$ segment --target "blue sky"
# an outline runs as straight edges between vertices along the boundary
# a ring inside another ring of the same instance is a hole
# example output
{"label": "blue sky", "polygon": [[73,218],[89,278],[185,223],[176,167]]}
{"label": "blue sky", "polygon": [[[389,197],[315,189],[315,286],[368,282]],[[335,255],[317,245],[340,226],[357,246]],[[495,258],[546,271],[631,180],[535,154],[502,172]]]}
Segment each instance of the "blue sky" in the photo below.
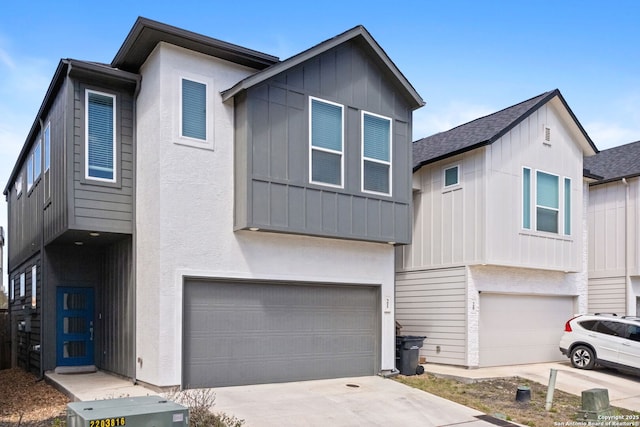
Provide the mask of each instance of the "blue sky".
{"label": "blue sky", "polygon": [[[0,182],[3,189],[58,63],[61,57],[110,63],[137,17],[142,16],[277,56],[284,59],[359,24],[364,25],[423,97],[428,104],[414,113],[414,139],[421,138],[496,111],[555,88],[559,88],[578,119],[601,150],[640,139],[640,2],[632,0],[604,1],[578,0],[532,1],[410,1],[398,2],[327,0],[320,2],[282,1],[181,1],[149,0],[101,2],[58,0],[41,0],[25,2],[5,2],[0,13]],[[3,197],[0,206],[0,225],[6,227],[6,205]]]}

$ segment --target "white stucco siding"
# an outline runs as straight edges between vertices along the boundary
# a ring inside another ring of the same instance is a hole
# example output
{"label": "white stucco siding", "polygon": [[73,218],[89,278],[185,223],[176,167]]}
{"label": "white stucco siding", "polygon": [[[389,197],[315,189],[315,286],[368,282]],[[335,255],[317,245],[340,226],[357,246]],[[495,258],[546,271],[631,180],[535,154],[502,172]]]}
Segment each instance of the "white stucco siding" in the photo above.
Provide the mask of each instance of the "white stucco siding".
{"label": "white stucco siding", "polygon": [[[142,71],[143,83],[138,102],[137,166],[138,176],[136,217],[137,245],[137,357],[143,361],[137,364],[137,379],[160,386],[180,385],[182,360],[182,289],[184,277],[234,278],[306,282],[365,284],[381,286],[381,299],[389,298],[393,308],[394,266],[394,249],[391,245],[244,231],[233,233],[233,104],[221,102],[219,92],[232,86],[252,71],[246,68],[167,45],[161,45],[150,57]],[[185,72],[200,76],[209,84],[212,109],[207,118],[213,121],[213,139],[200,148],[185,144],[178,137],[176,109],[179,104],[178,78]],[[392,369],[394,365],[394,331],[393,312],[382,313],[381,369]]]}
{"label": "white stucco siding", "polygon": [[[487,173],[487,264],[578,272],[582,267],[582,246],[583,190],[582,149],[576,136],[566,126],[555,102],[550,101],[532,114],[493,144],[487,147],[486,153]],[[537,170],[558,176],[559,188],[559,233],[554,233],[535,231],[535,178]],[[531,168],[531,230],[523,229],[523,167]],[[563,234],[564,212],[564,178],[571,178],[571,235]],[[544,141],[544,127],[551,128],[551,138],[549,144]]]}

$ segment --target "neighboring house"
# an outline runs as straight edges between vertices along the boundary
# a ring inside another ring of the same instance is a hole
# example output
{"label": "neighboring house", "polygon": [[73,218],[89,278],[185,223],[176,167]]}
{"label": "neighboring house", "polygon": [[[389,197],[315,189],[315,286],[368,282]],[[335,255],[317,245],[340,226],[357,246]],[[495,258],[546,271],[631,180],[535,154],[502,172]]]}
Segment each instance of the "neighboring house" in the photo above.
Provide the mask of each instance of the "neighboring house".
{"label": "neighboring house", "polygon": [[9,207],[9,267],[12,321],[17,330],[17,363],[33,371],[101,369],[156,386],[220,386],[374,374],[394,370],[394,246],[411,242],[411,150],[412,112],[424,102],[369,33],[360,25],[282,62],[275,57],[139,17],[110,65],[62,59],[5,189]]}
{"label": "neighboring house", "polygon": [[414,142],[414,211],[412,244],[397,249],[396,316],[404,334],[428,336],[420,353],[430,362],[474,367],[562,360],[557,344],[565,322],[573,313],[586,311],[586,211],[587,186],[583,177],[583,157],[595,154],[597,150],[557,89],[452,129]]}
{"label": "neighboring house", "polygon": [[4,230],[2,226],[0,226],[0,292],[4,292],[5,291],[4,284],[3,279],[4,281],[4,251],[3,253],[5,241],[4,234]]}
{"label": "neighboring house", "polygon": [[640,203],[640,141],[601,151],[597,155],[585,159],[585,168],[599,177],[597,181],[590,184],[588,209],[589,229],[589,288],[588,311],[615,313],[619,315],[640,315],[640,261],[638,257],[640,250]]}

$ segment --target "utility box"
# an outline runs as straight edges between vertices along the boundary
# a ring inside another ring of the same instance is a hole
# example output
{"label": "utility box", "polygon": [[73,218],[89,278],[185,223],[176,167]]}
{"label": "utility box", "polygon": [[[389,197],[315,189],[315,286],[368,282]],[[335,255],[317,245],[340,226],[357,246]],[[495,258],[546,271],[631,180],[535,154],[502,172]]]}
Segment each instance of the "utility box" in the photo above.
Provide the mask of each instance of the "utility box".
{"label": "utility box", "polygon": [[122,398],[68,403],[67,408],[67,427],[168,427],[189,426],[189,412],[188,408],[159,396],[145,396],[141,397]]}

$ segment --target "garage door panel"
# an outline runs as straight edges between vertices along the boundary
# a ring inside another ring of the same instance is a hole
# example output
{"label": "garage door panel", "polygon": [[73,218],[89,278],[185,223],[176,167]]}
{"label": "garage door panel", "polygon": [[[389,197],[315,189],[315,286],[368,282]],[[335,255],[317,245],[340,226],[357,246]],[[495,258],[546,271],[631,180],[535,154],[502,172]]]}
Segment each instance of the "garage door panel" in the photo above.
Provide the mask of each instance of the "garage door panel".
{"label": "garage door panel", "polygon": [[571,317],[574,311],[574,297],[562,296],[547,296],[488,294],[482,293],[480,303],[480,322],[479,326],[480,340],[480,366],[493,366],[557,361],[565,359],[558,350],[558,345],[566,320]]}
{"label": "garage door panel", "polygon": [[217,386],[252,384],[375,374],[378,366],[379,338],[379,291],[376,287],[238,283],[191,281],[185,284],[183,371],[183,386],[190,387]]}

